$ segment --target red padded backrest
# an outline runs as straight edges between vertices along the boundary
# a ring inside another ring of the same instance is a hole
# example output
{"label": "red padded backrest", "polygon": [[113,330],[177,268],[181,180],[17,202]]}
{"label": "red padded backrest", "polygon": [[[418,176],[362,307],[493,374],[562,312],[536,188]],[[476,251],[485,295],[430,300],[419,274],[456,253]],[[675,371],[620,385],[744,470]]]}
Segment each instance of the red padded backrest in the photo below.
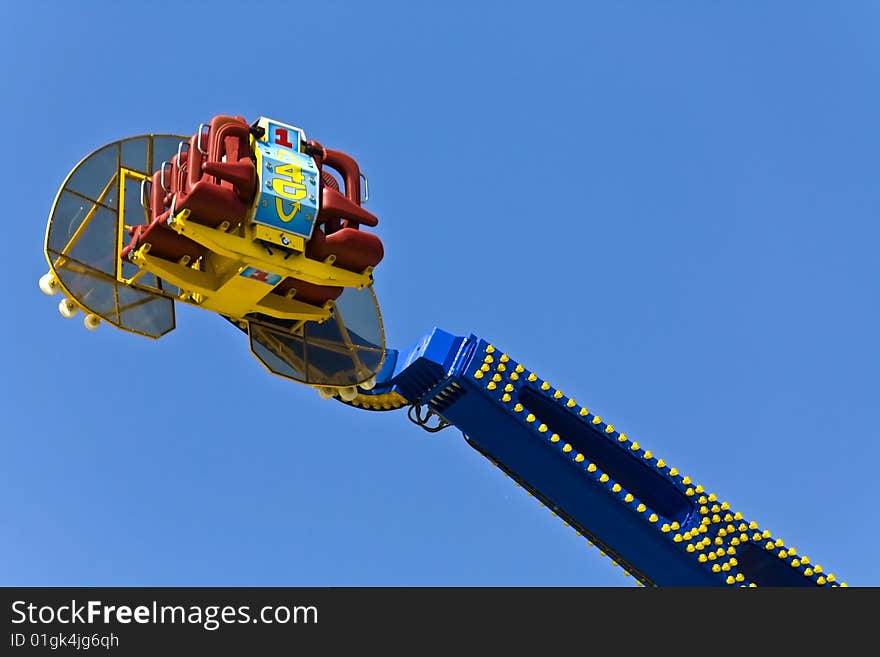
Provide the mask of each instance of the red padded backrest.
{"label": "red padded backrest", "polygon": [[150,221],[159,216],[164,212],[165,196],[165,192],[161,186],[161,169],[153,174],[151,182],[150,204],[151,214]]}
{"label": "red padded backrest", "polygon": [[172,200],[175,195],[184,191],[186,187],[186,183],[188,152],[180,150],[180,161],[177,154],[171,160],[171,169],[170,174],[165,178],[168,183],[168,192],[165,198],[165,204],[170,207]]}
{"label": "red padded backrest", "polygon": [[321,173],[321,178],[324,185],[333,189],[339,191],[340,187],[338,182],[334,176],[330,173],[326,171],[322,170]]}
{"label": "red padded backrest", "polygon": [[207,161],[217,163],[226,162],[231,163],[236,162],[243,157],[249,156],[249,127],[243,118],[220,115],[212,119],[209,130],[208,139],[208,148]]}
{"label": "red padded backrest", "polygon": [[323,163],[337,171],[343,176],[345,191],[345,196],[354,203],[359,206],[361,205],[360,174],[359,166],[354,159],[345,153],[331,149],[324,149],[324,154]]}

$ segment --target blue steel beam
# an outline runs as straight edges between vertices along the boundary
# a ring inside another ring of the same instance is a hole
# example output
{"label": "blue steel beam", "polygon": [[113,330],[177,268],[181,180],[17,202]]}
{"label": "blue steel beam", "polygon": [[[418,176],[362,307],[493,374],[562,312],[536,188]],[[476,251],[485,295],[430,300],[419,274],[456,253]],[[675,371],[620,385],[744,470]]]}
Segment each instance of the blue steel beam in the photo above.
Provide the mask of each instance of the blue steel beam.
{"label": "blue steel beam", "polygon": [[427,408],[462,431],[469,444],[644,586],[846,586],[816,564],[742,514],[614,427],[478,336],[456,336],[436,328],[407,350],[389,353],[375,389],[360,394],[350,405],[370,410],[390,410],[411,405]]}

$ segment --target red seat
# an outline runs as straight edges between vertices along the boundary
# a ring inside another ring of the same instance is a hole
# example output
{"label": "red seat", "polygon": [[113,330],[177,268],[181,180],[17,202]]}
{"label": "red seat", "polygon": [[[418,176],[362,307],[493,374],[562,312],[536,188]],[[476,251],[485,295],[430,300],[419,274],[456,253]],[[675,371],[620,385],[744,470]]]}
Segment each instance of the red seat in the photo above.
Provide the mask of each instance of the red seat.
{"label": "red seat", "polygon": [[176,263],[186,256],[192,261],[205,253],[205,248],[188,238],[180,235],[168,227],[165,223],[170,213],[168,205],[185,184],[188,153],[180,149],[170,163],[163,163],[162,167],[152,177],[150,208],[150,224],[134,226],[128,231],[132,238],[120,254],[121,258],[126,259],[131,251],[146,243],[150,244],[150,254]]}
{"label": "red seat", "polygon": [[[307,243],[305,255],[309,258],[322,261],[333,255],[335,265],[352,272],[362,272],[368,267],[375,267],[384,257],[384,249],[380,239],[375,235],[358,229],[359,223],[375,227],[379,219],[360,206],[360,170],[355,160],[343,152],[323,148],[318,142],[309,141],[308,147],[321,173],[321,205],[311,239]],[[296,290],[296,299],[317,305],[336,299],[341,295],[343,288],[310,284],[298,279],[287,278],[272,291],[284,295],[292,288]],[[340,186],[335,177],[326,170],[325,166],[338,172],[342,177],[344,184],[344,195],[340,190]]]}
{"label": "red seat", "polygon": [[[360,272],[368,267],[377,265],[382,259],[384,254],[382,243],[375,235],[352,228],[344,228],[326,237],[322,230],[316,227],[306,249],[306,257],[322,261],[331,255],[335,256],[335,265],[354,272]],[[317,285],[293,278],[287,278],[272,290],[277,294],[286,295],[291,288],[296,290],[295,299],[318,306],[322,305],[327,301],[337,299],[343,291],[343,287]]]}
{"label": "red seat", "polygon": [[286,278],[273,289],[273,293],[285,296],[291,289],[295,289],[295,300],[317,306],[321,306],[327,301],[337,299],[342,293],[344,288],[336,286],[327,286],[310,283],[299,279],[291,278]]}
{"label": "red seat", "polygon": [[198,223],[214,227],[226,222],[231,226],[236,226],[245,218],[256,191],[256,168],[251,156],[249,141],[249,125],[240,117],[217,116],[210,122],[208,132],[198,134],[190,141],[187,182],[185,189],[179,192],[175,207],[179,210],[189,209],[191,218]]}
{"label": "red seat", "polygon": [[198,133],[190,139],[187,149],[179,148],[177,155],[154,174],[151,196],[151,220],[148,225],[133,227],[130,232],[132,239],[120,255],[126,258],[131,250],[146,242],[151,244],[150,254],[176,262],[187,255],[192,260],[204,254],[206,250],[195,242],[174,232],[165,223],[171,210],[178,212],[189,209],[192,221],[215,227],[225,222],[234,227],[243,220],[256,192],[256,169],[251,156],[249,138],[249,126],[241,117],[217,116],[210,122],[207,133]]}
{"label": "red seat", "polygon": [[368,267],[375,267],[382,259],[384,255],[384,249],[380,239],[376,235],[353,228],[346,227],[327,236],[317,227],[306,247],[306,256],[312,259],[323,261],[331,255],[335,257],[335,265],[353,272],[362,272]]}

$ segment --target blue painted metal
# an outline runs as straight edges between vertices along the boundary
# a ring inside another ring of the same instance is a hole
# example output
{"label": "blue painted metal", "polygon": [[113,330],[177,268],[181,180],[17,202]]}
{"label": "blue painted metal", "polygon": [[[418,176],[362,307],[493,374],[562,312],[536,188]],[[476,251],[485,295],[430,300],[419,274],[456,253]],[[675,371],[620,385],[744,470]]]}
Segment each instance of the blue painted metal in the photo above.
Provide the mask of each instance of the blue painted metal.
{"label": "blue painted metal", "polygon": [[269,122],[266,134],[262,140],[257,142],[260,155],[259,184],[259,196],[256,202],[254,222],[310,239],[319,207],[318,182],[319,171],[312,157],[299,151],[303,132],[292,127]]}
{"label": "blue painted metal", "polygon": [[660,586],[754,585],[771,586],[840,586],[836,581],[761,528],[670,467],[598,417],[478,337],[461,337],[435,328],[405,351],[391,353],[374,389],[365,395],[396,392],[413,404],[425,405],[464,433],[466,442],[506,473],[642,584]]}

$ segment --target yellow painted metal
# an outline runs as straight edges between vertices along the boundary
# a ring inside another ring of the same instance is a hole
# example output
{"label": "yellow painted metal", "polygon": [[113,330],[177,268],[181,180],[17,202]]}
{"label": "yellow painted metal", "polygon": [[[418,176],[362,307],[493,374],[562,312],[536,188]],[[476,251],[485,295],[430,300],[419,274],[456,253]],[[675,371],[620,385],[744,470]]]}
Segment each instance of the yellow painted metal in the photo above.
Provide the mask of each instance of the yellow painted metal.
{"label": "yellow painted metal", "polygon": [[254,236],[256,239],[268,242],[303,253],[305,249],[305,240],[303,237],[279,230],[275,228],[258,224],[254,224]]}
{"label": "yellow painted metal", "polygon": [[[117,241],[117,253],[121,252],[123,247],[125,231],[129,228],[124,223],[125,216],[126,178],[132,178],[141,182],[149,177],[141,173],[121,166],[119,170],[120,190],[118,204]],[[122,267],[117,267],[117,277],[118,281],[129,285],[138,280],[145,272],[140,271],[130,279],[126,280],[123,276]]]}
{"label": "yellow painted metal", "polygon": [[208,227],[189,220],[189,212],[185,210],[170,218],[169,227],[176,232],[206,247],[211,253],[277,274],[300,279],[313,284],[347,287],[362,289],[372,284],[372,268],[368,268],[362,273],[351,272],[333,265],[333,260],[321,261],[309,259],[303,253],[291,255],[280,251],[271,251],[255,241],[255,227],[251,225],[241,226],[238,234]]}
{"label": "yellow painted metal", "polygon": [[315,321],[323,321],[330,316],[330,306],[318,307],[271,293],[271,285],[239,275],[247,265],[241,265],[225,276],[197,269],[186,265],[175,263],[149,255],[149,244],[144,244],[129,257],[133,263],[188,293],[178,300],[233,318],[240,318],[249,313],[264,313],[281,319]]}
{"label": "yellow painted metal", "polygon": [[374,395],[359,394],[350,404],[357,407],[361,407],[374,410],[393,410],[401,408],[410,404],[405,398],[396,391],[386,393]]}

